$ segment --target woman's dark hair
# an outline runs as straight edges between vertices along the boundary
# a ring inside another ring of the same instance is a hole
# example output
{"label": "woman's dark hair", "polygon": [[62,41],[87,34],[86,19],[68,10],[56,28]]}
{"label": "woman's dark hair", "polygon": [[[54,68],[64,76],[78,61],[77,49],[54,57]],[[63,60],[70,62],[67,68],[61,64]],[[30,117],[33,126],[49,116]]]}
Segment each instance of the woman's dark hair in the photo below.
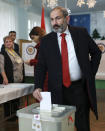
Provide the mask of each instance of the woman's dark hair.
{"label": "woman's dark hair", "polygon": [[32,35],[38,35],[39,36],[39,40],[46,34],[45,30],[40,27],[36,26],[37,27],[32,27],[34,28],[30,31],[29,35],[32,40]]}

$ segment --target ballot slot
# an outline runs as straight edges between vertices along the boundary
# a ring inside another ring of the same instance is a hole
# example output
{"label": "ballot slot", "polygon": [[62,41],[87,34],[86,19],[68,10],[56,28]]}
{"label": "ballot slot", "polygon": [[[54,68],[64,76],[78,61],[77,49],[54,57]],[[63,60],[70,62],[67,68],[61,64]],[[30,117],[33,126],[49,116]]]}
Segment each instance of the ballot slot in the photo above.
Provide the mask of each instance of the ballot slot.
{"label": "ballot slot", "polygon": [[40,114],[47,113],[47,115],[55,116],[59,116],[65,112],[66,111],[68,110],[66,108],[62,106],[52,105],[52,107],[51,112],[46,111],[44,110],[40,110],[40,106],[34,108],[33,107],[32,112],[36,114],[42,113]]}

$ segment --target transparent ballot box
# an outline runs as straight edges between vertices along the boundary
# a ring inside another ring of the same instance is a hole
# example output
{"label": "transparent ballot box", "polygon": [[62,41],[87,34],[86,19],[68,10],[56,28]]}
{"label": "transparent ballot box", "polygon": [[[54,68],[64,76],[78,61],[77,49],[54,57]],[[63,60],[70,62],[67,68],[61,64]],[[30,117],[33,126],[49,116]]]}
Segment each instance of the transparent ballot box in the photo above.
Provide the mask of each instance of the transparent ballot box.
{"label": "transparent ballot box", "polygon": [[36,104],[33,104],[29,106],[24,108],[17,111],[17,115],[19,120],[19,131],[74,131],[74,127],[75,115],[76,108],[74,106],[58,105],[54,104],[53,103],[51,112],[47,111],[41,111],[39,105],[40,107],[39,103],[34,103]]}

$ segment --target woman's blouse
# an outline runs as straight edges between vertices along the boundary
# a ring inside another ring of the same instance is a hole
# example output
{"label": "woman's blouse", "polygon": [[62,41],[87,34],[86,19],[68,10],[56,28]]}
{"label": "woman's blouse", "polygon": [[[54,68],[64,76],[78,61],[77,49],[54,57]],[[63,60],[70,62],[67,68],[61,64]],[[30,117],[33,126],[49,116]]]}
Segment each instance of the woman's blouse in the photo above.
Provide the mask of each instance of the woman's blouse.
{"label": "woman's blouse", "polygon": [[0,73],[3,72],[4,72],[4,57],[1,53],[0,55]]}
{"label": "woman's blouse", "polygon": [[[5,50],[9,56],[12,62],[13,65],[13,77],[14,77],[14,83],[19,83],[23,81],[23,61],[21,58],[14,50],[12,52],[7,49],[7,50]],[[4,58],[2,59],[2,61],[0,61],[1,65],[2,65],[2,70],[4,70]],[[3,57],[4,57],[4,56]]]}

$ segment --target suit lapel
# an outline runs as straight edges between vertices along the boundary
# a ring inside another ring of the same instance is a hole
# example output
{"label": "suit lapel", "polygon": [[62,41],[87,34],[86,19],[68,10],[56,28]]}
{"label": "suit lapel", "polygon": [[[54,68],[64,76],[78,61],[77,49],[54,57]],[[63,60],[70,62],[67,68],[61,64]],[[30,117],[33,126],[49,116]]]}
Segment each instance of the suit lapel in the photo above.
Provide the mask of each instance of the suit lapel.
{"label": "suit lapel", "polygon": [[58,33],[53,32],[52,38],[53,40],[53,46],[57,53],[58,57],[61,57],[61,55],[58,43],[57,34]]}
{"label": "suit lapel", "polygon": [[[80,47],[79,46],[79,42],[78,35],[74,29],[72,27],[68,26],[69,28],[70,33],[73,41],[74,47],[78,61],[79,59],[78,60],[79,57],[79,53],[78,52]],[[58,43],[57,34],[58,33],[53,32],[52,35],[52,41],[53,39],[52,43],[53,41],[53,46],[56,51],[56,55],[57,61],[59,61],[60,66],[61,64],[61,55]]]}
{"label": "suit lapel", "polygon": [[[75,51],[78,52],[77,48],[79,48],[78,40],[79,42],[78,38],[78,35],[74,30],[73,28],[69,26],[69,30],[74,44]],[[54,41],[53,45],[56,46],[57,52],[59,53],[60,57],[61,55],[58,43],[57,37],[57,33],[53,32],[52,38]]]}
{"label": "suit lapel", "polygon": [[52,35],[52,39],[51,40],[53,41],[50,41],[54,43],[52,45],[54,46],[52,48],[55,50],[56,54],[55,53],[57,62],[59,65],[57,66],[59,66],[62,71],[62,69],[61,65],[62,65],[61,59],[61,55],[58,43],[57,34],[58,33],[53,32]]}

